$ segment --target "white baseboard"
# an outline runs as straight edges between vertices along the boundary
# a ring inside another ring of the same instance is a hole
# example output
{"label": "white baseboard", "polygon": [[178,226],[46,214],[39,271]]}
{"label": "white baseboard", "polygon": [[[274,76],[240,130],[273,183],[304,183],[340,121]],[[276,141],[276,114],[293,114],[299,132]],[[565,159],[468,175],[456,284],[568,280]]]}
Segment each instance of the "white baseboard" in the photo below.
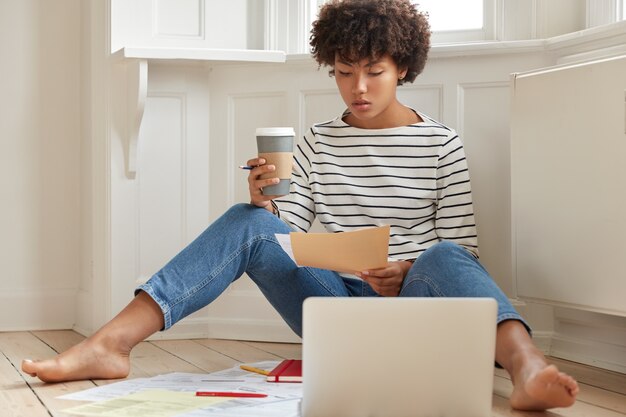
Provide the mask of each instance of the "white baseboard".
{"label": "white baseboard", "polygon": [[555,329],[549,355],[597,367],[622,373],[626,373],[626,317],[621,317],[570,309],[555,308]]}
{"label": "white baseboard", "polygon": [[77,289],[60,290],[56,289],[42,289],[40,290],[17,290],[11,291],[7,290],[0,293],[0,331],[17,331],[40,330],[71,329],[74,325]]}
{"label": "white baseboard", "polygon": [[283,320],[240,320],[218,319],[209,319],[209,337],[215,338],[262,341],[271,342],[296,343],[302,343],[301,338],[294,333]]}
{"label": "white baseboard", "polygon": [[556,357],[596,367],[626,374],[626,346],[618,346],[612,345],[598,341],[594,341],[587,339],[578,339],[555,334],[552,341],[552,346],[550,351],[550,355]]}
{"label": "white baseboard", "polygon": [[553,337],[553,332],[549,331],[533,331],[532,338],[535,345],[540,351],[546,355],[549,355],[550,353]]}
{"label": "white baseboard", "polygon": [[538,304],[533,301],[515,305],[518,310],[531,324],[534,329],[533,334],[533,339],[538,348],[545,354],[551,356],[617,372],[626,373],[626,317],[548,304]]}
{"label": "white baseboard", "polygon": [[157,333],[151,336],[148,340],[161,340],[207,338],[238,340],[247,340],[273,342],[296,343],[300,343],[301,339],[291,331],[283,321],[261,320],[220,319],[201,317],[196,318],[187,318],[176,324],[171,328],[166,331]]}

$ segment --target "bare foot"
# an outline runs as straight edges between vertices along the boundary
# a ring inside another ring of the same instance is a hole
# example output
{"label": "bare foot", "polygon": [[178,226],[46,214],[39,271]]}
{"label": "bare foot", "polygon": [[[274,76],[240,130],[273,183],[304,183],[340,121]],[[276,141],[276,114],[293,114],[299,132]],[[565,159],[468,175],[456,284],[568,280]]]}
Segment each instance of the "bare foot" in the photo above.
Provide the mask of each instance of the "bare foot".
{"label": "bare foot", "polygon": [[60,354],[54,358],[40,361],[22,360],[22,371],[45,382],[53,382],[92,379],[113,379],[126,377],[130,369],[129,355],[130,349],[126,352],[107,348],[106,344],[90,338],[85,340]]}
{"label": "bare foot", "polygon": [[130,363],[129,356],[132,348],[147,337],[164,327],[164,318],[160,306],[145,292],[141,291],[123,310],[94,334],[88,338],[52,359],[37,361],[24,360],[21,367],[24,372],[45,382],[53,382],[92,379],[116,379],[128,376],[130,369]]}
{"label": "bare foot", "polygon": [[575,402],[579,389],[578,385],[574,378],[558,370],[556,366],[552,365],[535,364],[527,368],[534,368],[524,370],[518,378],[514,378],[514,389],[510,399],[511,406],[516,409],[523,410],[545,410],[550,408],[571,406]]}

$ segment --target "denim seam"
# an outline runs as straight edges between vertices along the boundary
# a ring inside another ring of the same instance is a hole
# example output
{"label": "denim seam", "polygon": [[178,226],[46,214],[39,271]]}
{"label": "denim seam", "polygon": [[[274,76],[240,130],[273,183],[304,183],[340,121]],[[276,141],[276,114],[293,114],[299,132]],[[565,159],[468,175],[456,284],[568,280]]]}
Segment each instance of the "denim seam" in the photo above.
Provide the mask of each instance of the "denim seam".
{"label": "denim seam", "polygon": [[532,337],[532,329],[528,323],[526,321],[520,314],[516,313],[503,313],[498,315],[497,320],[498,324],[504,321],[509,320],[516,320],[521,322]]}
{"label": "denim seam", "polygon": [[168,330],[172,325],[171,314],[171,310],[170,305],[156,295],[155,291],[149,283],[144,283],[137,288],[147,293],[159,306],[162,312],[164,319],[164,326],[163,330]]}

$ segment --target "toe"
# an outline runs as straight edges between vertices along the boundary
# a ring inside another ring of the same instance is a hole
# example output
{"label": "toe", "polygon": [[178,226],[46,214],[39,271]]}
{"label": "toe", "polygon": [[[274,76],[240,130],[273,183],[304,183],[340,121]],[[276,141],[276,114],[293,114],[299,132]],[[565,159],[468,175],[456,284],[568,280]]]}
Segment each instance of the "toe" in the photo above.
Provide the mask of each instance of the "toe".
{"label": "toe", "polygon": [[35,366],[35,362],[30,359],[23,359],[21,367],[23,372],[24,372],[31,376],[35,377],[36,375]]}

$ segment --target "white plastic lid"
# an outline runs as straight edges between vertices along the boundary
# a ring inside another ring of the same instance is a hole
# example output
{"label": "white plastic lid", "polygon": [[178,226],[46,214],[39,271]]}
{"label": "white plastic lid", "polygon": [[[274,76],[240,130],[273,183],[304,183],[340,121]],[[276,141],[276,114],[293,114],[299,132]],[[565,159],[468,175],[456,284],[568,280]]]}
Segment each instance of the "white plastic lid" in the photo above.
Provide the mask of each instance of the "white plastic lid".
{"label": "white plastic lid", "polygon": [[295,136],[295,130],[291,127],[265,127],[261,128],[256,128],[256,136]]}

